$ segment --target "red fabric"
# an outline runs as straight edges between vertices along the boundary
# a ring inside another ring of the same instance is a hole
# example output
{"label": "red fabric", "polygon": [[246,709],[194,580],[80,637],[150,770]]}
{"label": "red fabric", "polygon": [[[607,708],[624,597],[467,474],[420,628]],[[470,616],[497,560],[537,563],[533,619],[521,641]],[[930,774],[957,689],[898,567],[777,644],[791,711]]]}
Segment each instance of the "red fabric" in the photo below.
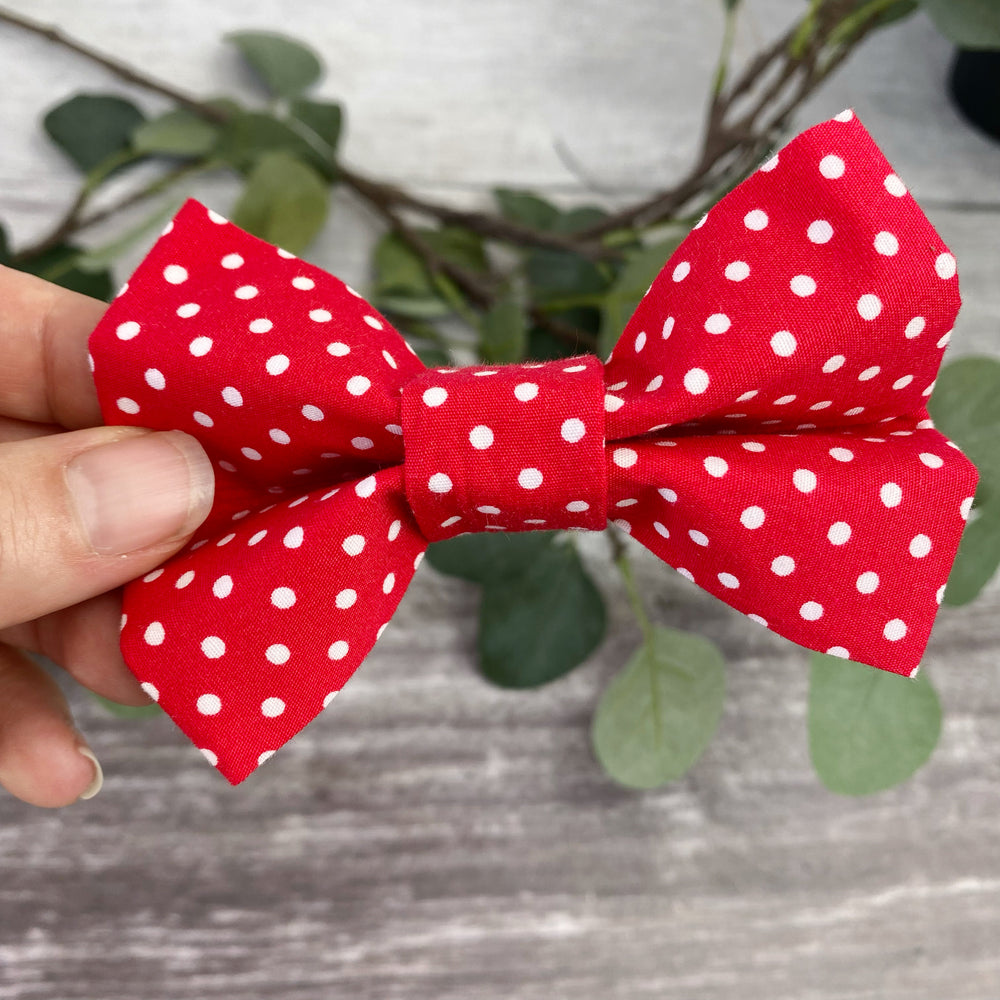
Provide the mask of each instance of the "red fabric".
{"label": "red fabric", "polygon": [[717,205],[681,245],[643,299],[605,366],[591,356],[538,364],[426,370],[384,318],[338,279],[247,234],[192,200],[183,207],[92,334],[91,351],[100,402],[106,421],[184,430],[200,438],[217,466],[217,498],[211,515],[184,551],[126,590],[121,649],[137,678],[232,783],[241,781],[321,710],[357,668],[389,620],[429,540],[472,530],[603,527],[606,517],[708,591],[792,641],[898,673],[912,674],[923,652],[975,490],[974,467],[933,428],[924,408],[960,303],[954,259],[859,122],[847,112],[800,135]]}
{"label": "red fabric", "polygon": [[471,531],[581,528],[601,531],[607,523],[607,483],[605,473],[604,369],[597,357],[587,356],[544,363],[431,370],[411,381],[402,392],[403,434],[406,450],[404,473],[408,500],[425,539],[435,541]]}

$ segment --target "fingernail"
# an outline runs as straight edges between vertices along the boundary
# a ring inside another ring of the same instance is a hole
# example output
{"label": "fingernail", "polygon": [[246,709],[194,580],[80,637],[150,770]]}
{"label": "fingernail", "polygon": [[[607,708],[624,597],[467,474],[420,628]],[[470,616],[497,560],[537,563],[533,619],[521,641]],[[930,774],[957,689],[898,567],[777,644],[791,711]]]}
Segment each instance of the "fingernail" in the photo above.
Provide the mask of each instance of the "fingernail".
{"label": "fingernail", "polygon": [[179,431],[148,433],[97,446],[74,457],[66,466],[66,478],[81,524],[94,551],[101,554],[122,554],[185,535],[199,525],[211,507],[214,488],[214,475],[210,460],[194,437]]}
{"label": "fingernail", "polygon": [[101,765],[93,752],[89,747],[79,745],[78,749],[81,755],[82,755],[92,762],[94,769],[94,778],[85,790],[80,796],[78,800],[89,800],[96,796],[102,788],[104,779]]}

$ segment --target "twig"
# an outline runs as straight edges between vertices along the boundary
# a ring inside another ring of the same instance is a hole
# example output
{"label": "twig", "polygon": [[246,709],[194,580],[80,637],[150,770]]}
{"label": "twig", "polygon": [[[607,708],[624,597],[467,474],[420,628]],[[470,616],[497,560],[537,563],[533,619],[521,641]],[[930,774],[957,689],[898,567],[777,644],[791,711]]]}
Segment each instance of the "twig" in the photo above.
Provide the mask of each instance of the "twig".
{"label": "twig", "polygon": [[83,216],[83,209],[88,204],[92,190],[84,183],[71,206],[51,232],[38,241],[19,250],[12,259],[15,264],[31,259],[64,242],[72,236],[103,221],[119,212],[161,192],[185,177],[201,172],[205,167],[201,164],[185,164],[169,171],[142,188],[128,193],[117,201]]}
{"label": "twig", "polygon": [[66,35],[55,26],[48,25],[0,6],[0,22],[8,23],[40,36],[101,66],[111,73],[124,81],[160,95],[202,116],[218,122],[224,122],[227,117],[224,113],[207,105],[181,90],[161,81],[157,81],[124,63]]}
{"label": "twig", "polygon": [[[796,24],[753,58],[726,88],[734,22],[729,15],[706,121],[701,153],[688,174],[672,187],[615,212],[593,226],[571,234],[545,233],[494,214],[463,211],[436,203],[339,165],[341,180],[375,208],[435,273],[445,274],[479,306],[486,309],[498,297],[493,284],[442,258],[400,215],[398,208],[427,216],[443,224],[461,226],[487,238],[520,246],[544,247],[578,254],[593,260],[620,257],[622,252],[604,242],[604,238],[617,231],[652,225],[672,217],[708,188],[732,186],[771,142],[776,130],[784,127],[794,110],[828,77],[873,29],[888,0],[873,0],[858,9],[854,0],[812,0],[809,11]],[[164,96],[211,122],[226,122],[229,114],[65,35],[60,30],[0,7],[0,21],[18,26],[93,61],[126,82]],[[52,246],[96,219],[82,219],[82,209],[88,193],[84,191],[43,244]],[[592,346],[593,336],[555,320],[536,307],[531,318],[561,339]],[[733,123],[726,121],[736,105],[757,91],[757,97],[746,112]],[[798,82],[782,106],[774,110],[771,105],[798,76]],[[848,13],[852,20],[848,37],[835,37],[842,28]],[[833,43],[834,55],[821,63],[824,48]],[[776,69],[776,75],[765,88],[761,84]]]}
{"label": "twig", "polygon": [[[445,258],[389,204],[385,200],[370,197],[363,184],[358,192],[399,236],[418,254],[431,272],[443,275],[449,279],[474,303],[483,310],[488,310],[499,300],[499,294],[495,285],[474,272]],[[587,332],[549,316],[540,307],[531,307],[528,312],[533,322],[559,339],[583,350],[593,350],[597,345],[596,338]]]}
{"label": "twig", "polygon": [[479,212],[462,211],[421,198],[396,186],[369,178],[340,164],[339,175],[342,181],[372,203],[405,208],[434,218],[445,225],[455,225],[470,229],[485,237],[524,246],[534,246],[576,253],[593,260],[618,258],[622,253],[615,248],[603,245],[599,242],[582,240],[569,236],[537,230],[496,215]]}

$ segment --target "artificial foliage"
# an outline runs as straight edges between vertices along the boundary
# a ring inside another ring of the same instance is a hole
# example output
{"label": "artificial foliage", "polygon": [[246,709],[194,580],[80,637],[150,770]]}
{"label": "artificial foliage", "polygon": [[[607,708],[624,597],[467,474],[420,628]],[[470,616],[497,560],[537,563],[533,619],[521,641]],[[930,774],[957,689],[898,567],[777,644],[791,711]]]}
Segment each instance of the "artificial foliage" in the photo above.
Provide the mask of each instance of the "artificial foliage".
{"label": "artificial foliage", "polygon": [[[196,96],[22,15],[0,8],[0,24],[32,32],[107,69],[110,77],[171,101],[169,111],[153,114],[116,92],[71,94],[46,112],[41,124],[56,148],[83,175],[78,195],[46,235],[31,244],[16,246],[0,224],[0,261],[94,297],[111,298],[113,262],[131,245],[148,240],[179,205],[187,186],[200,174],[230,173],[241,190],[228,214],[237,225],[266,240],[306,255],[341,191],[350,191],[373,209],[385,227],[372,253],[370,297],[429,365],[480,360],[493,363],[556,359],[591,351],[604,358],[661,265],[702,213],[749,174],[786,133],[796,111],[870,34],[898,23],[922,6],[915,0],[810,0],[794,23],[737,67],[730,60],[740,0],[724,0],[721,50],[706,108],[702,144],[687,173],[669,188],[622,207],[553,204],[537,192],[497,188],[483,211],[463,211],[382,181],[342,161],[338,150],[346,117],[339,103],[314,94],[324,75],[323,58],[307,44],[278,33],[245,30],[226,36],[258,78],[256,93]],[[535,688],[577,669],[600,645],[605,631],[604,603],[569,532],[467,536],[432,545],[428,560],[438,570],[480,587],[477,657],[485,679],[510,688]],[[613,525],[607,529],[608,546],[641,632],[642,640],[597,704],[592,729],[595,756],[611,777],[629,788],[653,788],[685,775],[710,742],[723,708],[725,660],[710,638],[681,631],[683,608],[675,608],[670,621],[653,623],[634,583],[627,542]],[[875,792],[905,780],[931,756],[941,729],[940,707],[926,670],[913,680],[820,654],[811,654],[808,725],[811,755],[820,779],[833,791],[854,795]],[[943,600],[950,606],[971,602],[991,579],[1000,561],[1000,362],[968,358],[945,366],[929,405],[938,428],[962,447],[982,472],[976,503]],[[1000,31],[991,0],[922,0],[937,25],[964,46],[997,43]],[[141,204],[144,220],[107,245],[95,245],[86,233],[97,223]],[[107,181],[152,163],[158,168],[152,181],[147,168],[114,203],[92,207]]]}

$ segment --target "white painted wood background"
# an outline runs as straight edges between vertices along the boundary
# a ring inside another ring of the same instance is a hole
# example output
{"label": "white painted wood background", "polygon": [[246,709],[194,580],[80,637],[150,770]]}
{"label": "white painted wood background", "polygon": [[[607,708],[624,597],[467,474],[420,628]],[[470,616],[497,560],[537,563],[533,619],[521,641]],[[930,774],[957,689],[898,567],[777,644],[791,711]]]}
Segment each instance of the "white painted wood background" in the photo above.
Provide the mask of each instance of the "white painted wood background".
{"label": "white painted wood background", "polygon": [[[359,998],[363,1000],[640,1000],[997,1000],[1000,996],[1000,669],[1000,587],[969,608],[943,611],[925,661],[945,702],[944,738],[931,764],[903,788],[855,802],[826,793],[811,774],[805,732],[806,663],[800,650],[747,622],[640,552],[635,559],[657,620],[702,630],[719,641],[730,663],[729,697],[717,740],[686,779],[656,794],[628,794],[605,781],[588,749],[587,724],[600,691],[639,640],[597,537],[587,553],[612,608],[610,638],[585,668],[537,693],[500,692],[478,679],[472,666],[475,591],[423,568],[385,636],[336,706],[241,789],[227,788],[165,718],[132,723],[112,720],[77,691],[71,699],[109,775],[100,797],[56,814],[0,798],[0,1000],[163,1000]],[[499,0],[492,2],[374,0],[168,0],[146,5],[122,0],[21,0],[12,4],[201,95],[248,83],[219,37],[235,27],[279,28],[312,41],[331,67],[321,92],[348,104],[348,158],[369,171],[472,205],[492,184],[531,185],[561,199],[624,202],[677,176],[694,148],[721,20],[714,0]],[[949,354],[1000,353],[1000,148],[970,131],[943,98],[949,47],[922,18],[872,40],[802,113],[799,126],[854,106],[959,257],[966,304]],[[119,90],[99,69],[0,26],[0,217],[20,243],[42,233],[72,196],[77,180],[36,128],[39,113],[78,89]],[[374,221],[343,196],[312,258],[362,287]],[[737,50],[744,57],[802,8],[801,0],[749,0]],[[209,180],[191,192],[225,211],[236,193],[230,183]],[[581,169],[567,169],[560,146]]]}

